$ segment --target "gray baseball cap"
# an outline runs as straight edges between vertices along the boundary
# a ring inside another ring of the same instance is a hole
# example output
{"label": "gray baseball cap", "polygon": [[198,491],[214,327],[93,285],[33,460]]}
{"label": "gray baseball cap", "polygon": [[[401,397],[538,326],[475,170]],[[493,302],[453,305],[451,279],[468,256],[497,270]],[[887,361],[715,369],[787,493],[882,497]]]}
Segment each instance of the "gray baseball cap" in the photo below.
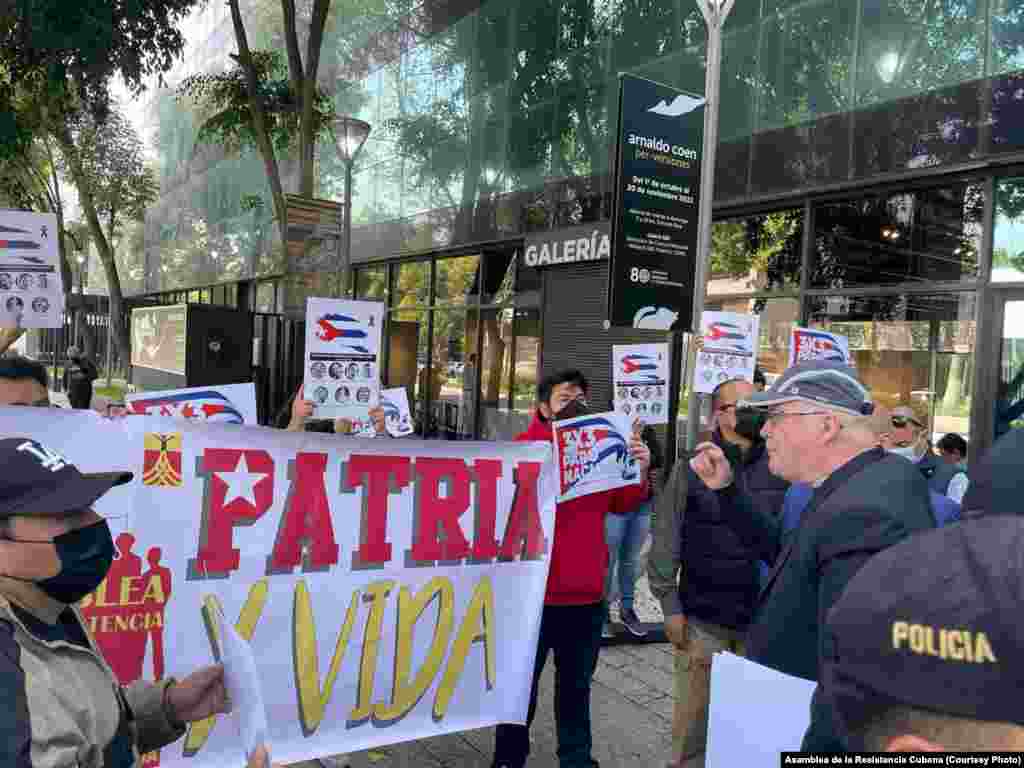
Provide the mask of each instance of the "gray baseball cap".
{"label": "gray baseball cap", "polygon": [[828,361],[807,361],[788,368],[767,390],[740,401],[739,406],[763,409],[788,402],[801,401],[827,406],[855,415],[871,415],[874,410],[874,404],[868,391],[859,379],[854,369],[844,364]]}

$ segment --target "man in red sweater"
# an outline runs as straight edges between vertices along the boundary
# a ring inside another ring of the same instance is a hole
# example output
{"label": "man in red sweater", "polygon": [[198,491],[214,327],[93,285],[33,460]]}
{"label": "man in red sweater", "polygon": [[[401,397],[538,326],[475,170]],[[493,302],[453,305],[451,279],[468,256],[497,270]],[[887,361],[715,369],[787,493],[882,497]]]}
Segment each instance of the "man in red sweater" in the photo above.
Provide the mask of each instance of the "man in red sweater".
{"label": "man in red sweater", "polygon": [[[604,592],[608,566],[608,550],[605,537],[605,516],[611,512],[627,513],[647,499],[647,471],[651,454],[635,431],[630,442],[630,454],[637,460],[643,484],[579,497],[557,505],[548,579],[526,725],[504,724],[497,727],[493,768],[524,768],[530,750],[529,729],[536,711],[538,682],[550,651],[554,653],[556,670],[555,709],[560,768],[592,768],[599,765],[591,756],[590,690],[601,644],[601,634],[605,613]],[[552,442],[552,421],[585,414],[588,382],[581,372],[571,369],[545,378],[538,386],[538,407],[529,429],[516,440]]]}

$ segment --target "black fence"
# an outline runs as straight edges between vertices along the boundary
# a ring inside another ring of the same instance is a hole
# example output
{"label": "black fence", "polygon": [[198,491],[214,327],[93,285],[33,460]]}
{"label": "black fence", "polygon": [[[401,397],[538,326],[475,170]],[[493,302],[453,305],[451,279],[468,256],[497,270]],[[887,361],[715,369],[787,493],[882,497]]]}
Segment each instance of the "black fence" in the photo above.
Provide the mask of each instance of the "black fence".
{"label": "black fence", "polygon": [[[103,385],[107,377],[122,379],[126,378],[127,366],[121,361],[116,342],[111,339],[108,332],[109,317],[106,312],[81,312],[76,316],[66,314],[63,326],[59,328],[43,329],[36,333],[29,332],[28,355],[46,364],[50,372],[52,389],[63,391],[62,372],[67,363],[66,352],[71,345],[79,347],[96,365],[101,374],[101,380],[96,384]],[[108,343],[110,354],[108,359]]]}
{"label": "black fence", "polygon": [[256,388],[258,415],[261,424],[272,426],[282,425],[289,419],[287,409],[293,394],[297,391],[303,377],[303,369],[305,334],[305,322],[275,314],[253,313],[253,378]]}

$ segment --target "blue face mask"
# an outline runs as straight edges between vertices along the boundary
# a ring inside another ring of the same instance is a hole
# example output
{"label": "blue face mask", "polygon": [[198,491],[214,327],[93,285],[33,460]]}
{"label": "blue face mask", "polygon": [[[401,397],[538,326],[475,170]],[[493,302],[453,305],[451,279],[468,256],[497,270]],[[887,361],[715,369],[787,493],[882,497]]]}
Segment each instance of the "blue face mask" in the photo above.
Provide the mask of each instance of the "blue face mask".
{"label": "blue face mask", "polygon": [[11,539],[21,543],[52,544],[55,548],[62,567],[58,574],[47,579],[35,582],[47,595],[56,601],[68,605],[76,603],[97,589],[109,571],[114,558],[114,545],[107,521],[101,520],[93,524],[64,533],[50,541]]}

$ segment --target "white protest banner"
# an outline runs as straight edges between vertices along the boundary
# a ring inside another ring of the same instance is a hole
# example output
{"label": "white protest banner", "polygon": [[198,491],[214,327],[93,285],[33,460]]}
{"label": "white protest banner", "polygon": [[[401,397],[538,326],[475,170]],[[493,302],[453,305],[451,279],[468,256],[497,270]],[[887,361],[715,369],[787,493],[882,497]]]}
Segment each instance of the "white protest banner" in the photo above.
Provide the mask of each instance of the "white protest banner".
{"label": "white protest banner", "polygon": [[613,379],[615,398],[615,411],[632,419],[637,417],[646,424],[668,424],[668,380],[669,348],[667,343],[655,344],[613,345]]}
{"label": "white protest banner", "polygon": [[386,430],[393,437],[402,437],[413,433],[414,429],[412,421],[407,391],[405,387],[398,387],[382,390],[380,404],[385,413]]}
{"label": "white protest banner", "polygon": [[[253,650],[265,701],[273,759],[284,764],[509,722],[525,723],[553,532],[556,486],[549,444],[350,439],[339,436],[138,416],[109,422],[93,414],[52,409],[0,408],[0,435],[30,435],[86,470],[131,469],[136,479],[98,502],[97,511],[121,510],[130,498],[130,518],[112,521],[118,554],[103,585],[81,605],[86,621],[122,683],[144,678],[182,677],[215,659],[210,638],[216,632],[204,619],[203,598],[211,594]],[[238,761],[240,737],[224,716],[192,725],[184,739],[160,751],[161,766],[216,768]]]}
{"label": "white protest banner", "polygon": [[559,481],[559,501],[565,501],[582,496],[641,483],[641,479],[636,462],[629,454],[629,441],[632,430],[632,419],[613,411],[554,422],[554,440]]}
{"label": "white protest banner", "polygon": [[779,753],[783,751],[799,751],[803,736],[809,724],[811,697],[817,684],[813,682],[787,675],[727,652],[714,653],[712,662],[706,760],[706,768],[734,768],[738,766],[773,766],[779,764]]}
{"label": "white protest banner", "polygon": [[64,292],[59,260],[57,219],[56,214],[0,209],[0,327],[19,328],[61,328],[64,306]]}
{"label": "white protest banner", "polygon": [[702,348],[697,356],[694,377],[694,392],[710,394],[723,382],[735,379],[753,381],[759,342],[759,317],[755,315],[705,310],[702,314],[701,326]]}
{"label": "white protest banner", "polygon": [[307,300],[304,397],[314,403],[314,419],[343,418],[353,420],[353,432],[373,434],[374,430],[368,414],[370,409],[378,405],[380,394],[380,351],[384,303],[318,298],[311,298]]}
{"label": "white protest banner", "polygon": [[853,366],[854,362],[849,350],[848,338],[844,336],[810,328],[794,327],[791,333],[791,338],[789,360],[789,366],[811,360],[822,360],[836,362]]}
{"label": "white protest banner", "polygon": [[258,425],[255,383],[248,383],[169,390],[156,392],[142,392],[126,395],[125,400],[131,413],[142,415],[156,415],[202,422],[216,422]]}

